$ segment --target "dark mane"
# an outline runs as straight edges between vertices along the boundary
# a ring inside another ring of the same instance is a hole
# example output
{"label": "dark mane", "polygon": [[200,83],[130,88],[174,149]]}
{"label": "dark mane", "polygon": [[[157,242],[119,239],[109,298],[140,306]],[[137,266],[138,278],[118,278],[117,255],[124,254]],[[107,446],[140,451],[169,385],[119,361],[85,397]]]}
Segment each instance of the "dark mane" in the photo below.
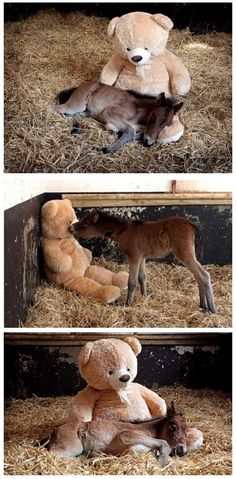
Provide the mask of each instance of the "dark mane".
{"label": "dark mane", "polygon": [[[128,421],[129,422],[129,423],[134,424],[151,424],[155,422],[156,423],[160,423],[165,421],[169,419],[171,419],[176,416],[183,416],[183,414],[181,413],[177,413],[172,416],[166,416],[168,415],[157,417],[155,417],[149,420],[141,420],[137,419],[132,421]],[[125,421],[123,422],[127,422],[127,421]]]}
{"label": "dark mane", "polygon": [[116,221],[124,225],[127,225],[131,223],[134,224],[140,224],[144,222],[142,220],[138,220],[121,217],[117,215],[112,214],[97,210],[96,210],[92,213],[99,213],[99,220],[100,218],[103,223],[109,222],[112,220]]}
{"label": "dark mane", "polygon": [[135,97],[135,98],[140,99],[155,99],[156,97],[152,95],[147,94],[143,94],[135,91],[133,90],[128,90],[126,91]]}

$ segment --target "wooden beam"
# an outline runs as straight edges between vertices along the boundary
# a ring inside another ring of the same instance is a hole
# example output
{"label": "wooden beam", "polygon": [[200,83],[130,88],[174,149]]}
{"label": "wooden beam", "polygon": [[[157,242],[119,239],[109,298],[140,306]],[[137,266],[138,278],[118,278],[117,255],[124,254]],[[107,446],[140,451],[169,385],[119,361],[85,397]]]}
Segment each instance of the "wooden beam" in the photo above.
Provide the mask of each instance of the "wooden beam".
{"label": "wooden beam", "polygon": [[62,194],[62,198],[66,198],[71,200],[73,207],[95,207],[93,208],[104,207],[141,206],[150,206],[181,205],[232,205],[232,193],[230,192],[192,193],[187,193],[103,193],[105,194],[97,193],[84,193]]}
{"label": "wooden beam", "polygon": [[41,346],[57,346],[61,347],[68,346],[81,346],[90,341],[94,341],[104,337],[122,339],[128,336],[134,336],[138,338],[143,345],[147,344],[154,345],[171,345],[175,346],[180,345],[196,345],[216,345],[221,343],[224,334],[214,333],[132,333],[116,333],[112,332],[106,333],[28,333],[6,333],[4,336],[5,344],[15,347],[16,346],[36,345]]}

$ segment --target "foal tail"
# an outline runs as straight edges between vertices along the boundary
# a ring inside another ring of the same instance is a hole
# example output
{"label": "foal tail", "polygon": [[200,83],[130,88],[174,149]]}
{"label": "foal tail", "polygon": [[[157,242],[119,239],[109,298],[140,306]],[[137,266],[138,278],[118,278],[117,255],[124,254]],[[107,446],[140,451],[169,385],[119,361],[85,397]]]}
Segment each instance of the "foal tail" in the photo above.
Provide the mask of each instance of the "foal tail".
{"label": "foal tail", "polygon": [[59,104],[63,104],[67,102],[71,96],[73,92],[77,87],[73,87],[68,89],[63,90],[56,95],[56,98],[59,102]]}
{"label": "foal tail", "polygon": [[202,262],[203,256],[203,244],[201,230],[200,226],[195,223],[192,223],[191,221],[191,223],[195,230],[195,250],[197,258],[200,262]]}

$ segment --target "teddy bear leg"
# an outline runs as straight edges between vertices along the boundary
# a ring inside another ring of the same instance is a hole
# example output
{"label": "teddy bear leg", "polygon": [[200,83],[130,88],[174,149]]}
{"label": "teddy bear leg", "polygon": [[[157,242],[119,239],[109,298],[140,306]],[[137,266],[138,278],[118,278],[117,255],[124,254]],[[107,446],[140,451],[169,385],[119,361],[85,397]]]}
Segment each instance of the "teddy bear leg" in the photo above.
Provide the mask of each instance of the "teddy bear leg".
{"label": "teddy bear leg", "polygon": [[81,455],[83,451],[83,446],[79,438],[77,433],[78,429],[78,423],[67,423],[59,426],[53,435],[50,441],[49,446],[49,450],[55,454],[60,457],[73,457]]}
{"label": "teddy bear leg", "polygon": [[166,126],[161,132],[157,140],[157,143],[164,144],[165,144],[178,141],[180,139],[184,132],[184,127],[182,123],[180,121],[177,115],[175,115],[173,119],[172,123],[170,126]]}
{"label": "teddy bear leg", "polygon": [[120,288],[115,286],[111,285],[104,286],[100,284],[92,279],[84,277],[78,277],[64,285],[66,288],[81,294],[87,297],[92,297],[103,303],[108,304],[113,303],[120,295]]}
{"label": "teddy bear leg", "polygon": [[187,432],[187,448],[188,452],[189,452],[196,449],[202,445],[203,443],[203,435],[201,431],[195,428],[189,428]]}
{"label": "teddy bear leg", "polygon": [[88,268],[85,274],[85,276],[92,279],[96,281],[102,285],[111,285],[111,284],[118,287],[122,290],[123,290],[127,289],[128,285],[128,278],[129,276],[127,272],[122,272],[114,273],[104,268],[96,266],[93,265]]}

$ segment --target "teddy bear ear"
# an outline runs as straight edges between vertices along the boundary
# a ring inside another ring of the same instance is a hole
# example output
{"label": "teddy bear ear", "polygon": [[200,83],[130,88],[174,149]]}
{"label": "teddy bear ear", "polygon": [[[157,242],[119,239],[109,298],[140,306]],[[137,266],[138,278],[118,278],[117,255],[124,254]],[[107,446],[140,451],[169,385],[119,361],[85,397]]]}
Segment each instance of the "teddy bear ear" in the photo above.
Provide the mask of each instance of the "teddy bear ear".
{"label": "teddy bear ear", "polygon": [[72,206],[71,200],[70,200],[66,198],[65,197],[64,202],[68,203],[70,206]]}
{"label": "teddy bear ear", "polygon": [[89,342],[84,345],[79,354],[79,358],[78,359],[79,365],[83,367],[84,366],[88,363],[90,358],[91,352],[93,348],[94,344],[93,342]]}
{"label": "teddy bear ear", "polygon": [[155,21],[167,31],[169,31],[173,28],[173,24],[172,20],[168,17],[162,14],[155,14],[151,16]]}
{"label": "teddy bear ear", "polygon": [[116,17],[112,19],[109,23],[107,29],[107,35],[110,37],[114,36],[116,26],[120,18],[121,17]]}
{"label": "teddy bear ear", "polygon": [[128,338],[124,338],[124,342],[126,342],[131,348],[136,356],[141,352],[142,348],[142,347],[138,339],[134,337],[126,337]]}
{"label": "teddy bear ear", "polygon": [[54,219],[56,216],[58,212],[59,206],[57,200],[50,200],[44,204],[41,210],[41,214],[44,216],[47,216],[48,219]]}

